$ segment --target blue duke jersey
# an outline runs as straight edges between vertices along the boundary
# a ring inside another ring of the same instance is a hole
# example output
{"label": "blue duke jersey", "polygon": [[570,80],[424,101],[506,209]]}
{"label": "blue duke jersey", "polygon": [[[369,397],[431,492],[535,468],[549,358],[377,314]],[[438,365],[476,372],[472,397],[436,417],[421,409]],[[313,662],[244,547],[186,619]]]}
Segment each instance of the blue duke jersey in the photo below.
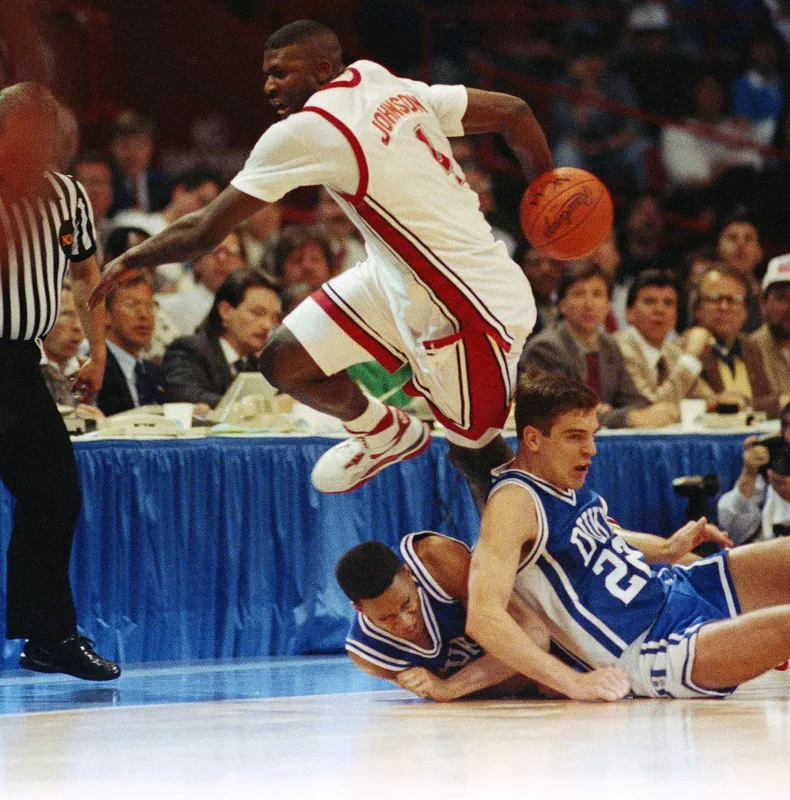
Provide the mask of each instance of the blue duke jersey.
{"label": "blue duke jersey", "polygon": [[421,532],[405,535],[400,544],[401,557],[412,571],[420,600],[422,613],[432,644],[426,649],[386,631],[358,612],[346,640],[346,650],[394,674],[410,667],[420,666],[445,679],[484,654],[484,650],[464,633],[466,621],[466,611],[462,602],[446,593],[433,578],[415,553],[415,544],[423,537],[441,535],[431,532]]}
{"label": "blue duke jersey", "polygon": [[642,553],[613,531],[603,499],[586,486],[577,491],[559,489],[533,475],[517,469],[500,468],[494,471],[492,494],[504,485],[517,484],[532,495],[536,506],[538,521],[538,535],[533,547],[520,563],[514,590],[545,623],[554,642],[591,668],[615,664],[626,648],[651,626],[665,604],[668,587],[646,562]]}

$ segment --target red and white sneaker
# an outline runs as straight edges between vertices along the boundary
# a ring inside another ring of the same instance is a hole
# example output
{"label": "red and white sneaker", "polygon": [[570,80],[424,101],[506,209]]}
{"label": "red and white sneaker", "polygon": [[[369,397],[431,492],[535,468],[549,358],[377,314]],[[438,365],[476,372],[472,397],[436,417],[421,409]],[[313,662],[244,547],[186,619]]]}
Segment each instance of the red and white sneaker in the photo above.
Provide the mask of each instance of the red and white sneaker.
{"label": "red and white sneaker", "polygon": [[371,434],[354,434],[348,439],[333,447],[323,454],[314,467],[311,476],[312,485],[320,492],[330,494],[347,492],[360,487],[389,465],[415,457],[426,450],[430,443],[431,434],[428,425],[398,408],[390,407],[392,422],[384,431]]}

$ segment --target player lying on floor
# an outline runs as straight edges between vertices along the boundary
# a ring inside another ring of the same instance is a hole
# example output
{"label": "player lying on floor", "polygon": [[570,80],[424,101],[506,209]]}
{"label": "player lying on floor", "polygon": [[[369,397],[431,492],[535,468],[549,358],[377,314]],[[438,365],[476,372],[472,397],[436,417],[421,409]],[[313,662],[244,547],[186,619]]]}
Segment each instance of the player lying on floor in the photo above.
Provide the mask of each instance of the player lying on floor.
{"label": "player lying on floor", "polygon": [[[584,484],[594,454],[598,398],[585,385],[557,373],[541,377],[523,375],[517,386],[515,415],[519,442],[515,461],[495,471],[495,481],[484,512],[470,572],[467,632],[490,653],[515,670],[571,698],[615,700],[631,692],[636,696],[693,698],[726,696],[742,683],[784,662],[790,654],[790,541],[786,538],[725,550],[686,566],[650,568],[642,555],[611,527],[604,501]],[[587,673],[576,672],[534,644],[507,610],[514,592],[541,618],[553,640],[591,668]],[[726,535],[707,525],[713,538],[726,543]]]}
{"label": "player lying on floor", "polygon": [[[492,697],[536,697],[539,692],[537,685],[483,650],[481,646],[465,634],[468,577],[471,558],[470,550],[463,542],[437,533],[422,532],[407,534],[400,543],[402,560],[387,546],[377,542],[366,542],[351,549],[339,560],[336,570],[337,581],[358,612],[346,641],[346,648],[354,664],[366,673],[390,680],[419,696],[440,701],[447,701],[470,695]],[[655,559],[666,562],[688,557],[692,547],[707,536],[712,526],[687,524],[670,539],[640,534],[634,534],[634,541]],[[549,638],[545,628],[515,594],[511,599],[508,610],[526,636],[545,653],[549,650]]]}

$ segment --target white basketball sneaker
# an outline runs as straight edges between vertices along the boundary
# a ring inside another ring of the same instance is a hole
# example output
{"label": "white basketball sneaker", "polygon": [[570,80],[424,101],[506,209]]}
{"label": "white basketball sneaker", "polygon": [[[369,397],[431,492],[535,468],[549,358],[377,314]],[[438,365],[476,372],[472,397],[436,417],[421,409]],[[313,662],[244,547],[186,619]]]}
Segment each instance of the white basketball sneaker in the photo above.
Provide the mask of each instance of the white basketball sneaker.
{"label": "white basketball sneaker", "polygon": [[383,431],[375,434],[354,434],[350,438],[331,448],[318,460],[311,474],[312,485],[320,492],[330,494],[348,492],[366,483],[380,471],[391,464],[413,458],[426,450],[430,443],[431,434],[428,425],[398,408],[390,407],[393,419],[392,424]]}

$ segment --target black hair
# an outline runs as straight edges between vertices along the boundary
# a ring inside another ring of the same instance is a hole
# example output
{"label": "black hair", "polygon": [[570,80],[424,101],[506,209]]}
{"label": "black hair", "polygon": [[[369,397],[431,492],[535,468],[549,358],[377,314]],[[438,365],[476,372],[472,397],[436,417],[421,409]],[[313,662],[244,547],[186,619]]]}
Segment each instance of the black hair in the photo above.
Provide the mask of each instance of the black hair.
{"label": "black hair", "polygon": [[544,436],[549,436],[554,423],[559,416],[570,411],[592,411],[598,406],[599,399],[595,392],[576,379],[559,372],[547,372],[535,367],[528,367],[518,378],[515,397],[515,417],[517,434],[520,440],[525,426],[536,427]]}
{"label": "black hair", "polygon": [[762,233],[760,223],[753,209],[745,204],[741,203],[730,210],[728,214],[718,220],[715,229],[715,242],[718,243],[724,231],[729,225],[739,223],[749,224],[753,226],[757,233],[758,237],[762,242]]}
{"label": "black hair", "polygon": [[680,288],[679,281],[676,275],[671,270],[651,269],[646,269],[637,274],[636,278],[629,288],[626,303],[626,308],[632,308],[636,301],[639,293],[643,288],[650,287],[657,287],[661,288],[668,287],[674,289],[679,298],[680,294]]}
{"label": "black hair", "polygon": [[224,187],[225,182],[219,172],[208,167],[197,165],[187,169],[175,176],[172,182],[174,186],[180,185],[184,187],[187,191],[191,191],[208,182],[214,182],[220,190]]}
{"label": "black hair", "polygon": [[219,311],[219,305],[223,300],[235,308],[242,303],[249,288],[260,287],[279,293],[277,285],[261,271],[251,267],[241,267],[230,274],[216,292],[213,304],[201,327],[209,336],[218,337],[223,334],[223,325]]}
{"label": "black hair", "polygon": [[379,542],[369,541],[353,547],[340,558],[335,569],[335,575],[341,589],[354,602],[377,597],[387,590],[403,566],[397,555],[387,546]]}
{"label": "black hair", "polygon": [[144,240],[150,238],[150,233],[141,228],[133,226],[119,226],[112,230],[107,239],[104,249],[105,263],[108,263],[126,252],[132,246],[129,242],[129,237],[133,235],[139,236]]}
{"label": "black hair", "polygon": [[264,46],[265,51],[280,49],[291,45],[300,44],[315,40],[319,41],[327,55],[338,66],[342,64],[342,49],[336,33],[326,25],[311,19],[303,19],[288,24],[275,31],[267,40]]}
{"label": "black hair", "polygon": [[334,274],[334,257],[329,240],[323,232],[317,227],[305,225],[294,225],[283,229],[277,236],[270,252],[270,272],[281,280],[283,276],[285,262],[291,254],[308,243],[313,242],[319,246],[324,254],[329,267],[330,274]]}

